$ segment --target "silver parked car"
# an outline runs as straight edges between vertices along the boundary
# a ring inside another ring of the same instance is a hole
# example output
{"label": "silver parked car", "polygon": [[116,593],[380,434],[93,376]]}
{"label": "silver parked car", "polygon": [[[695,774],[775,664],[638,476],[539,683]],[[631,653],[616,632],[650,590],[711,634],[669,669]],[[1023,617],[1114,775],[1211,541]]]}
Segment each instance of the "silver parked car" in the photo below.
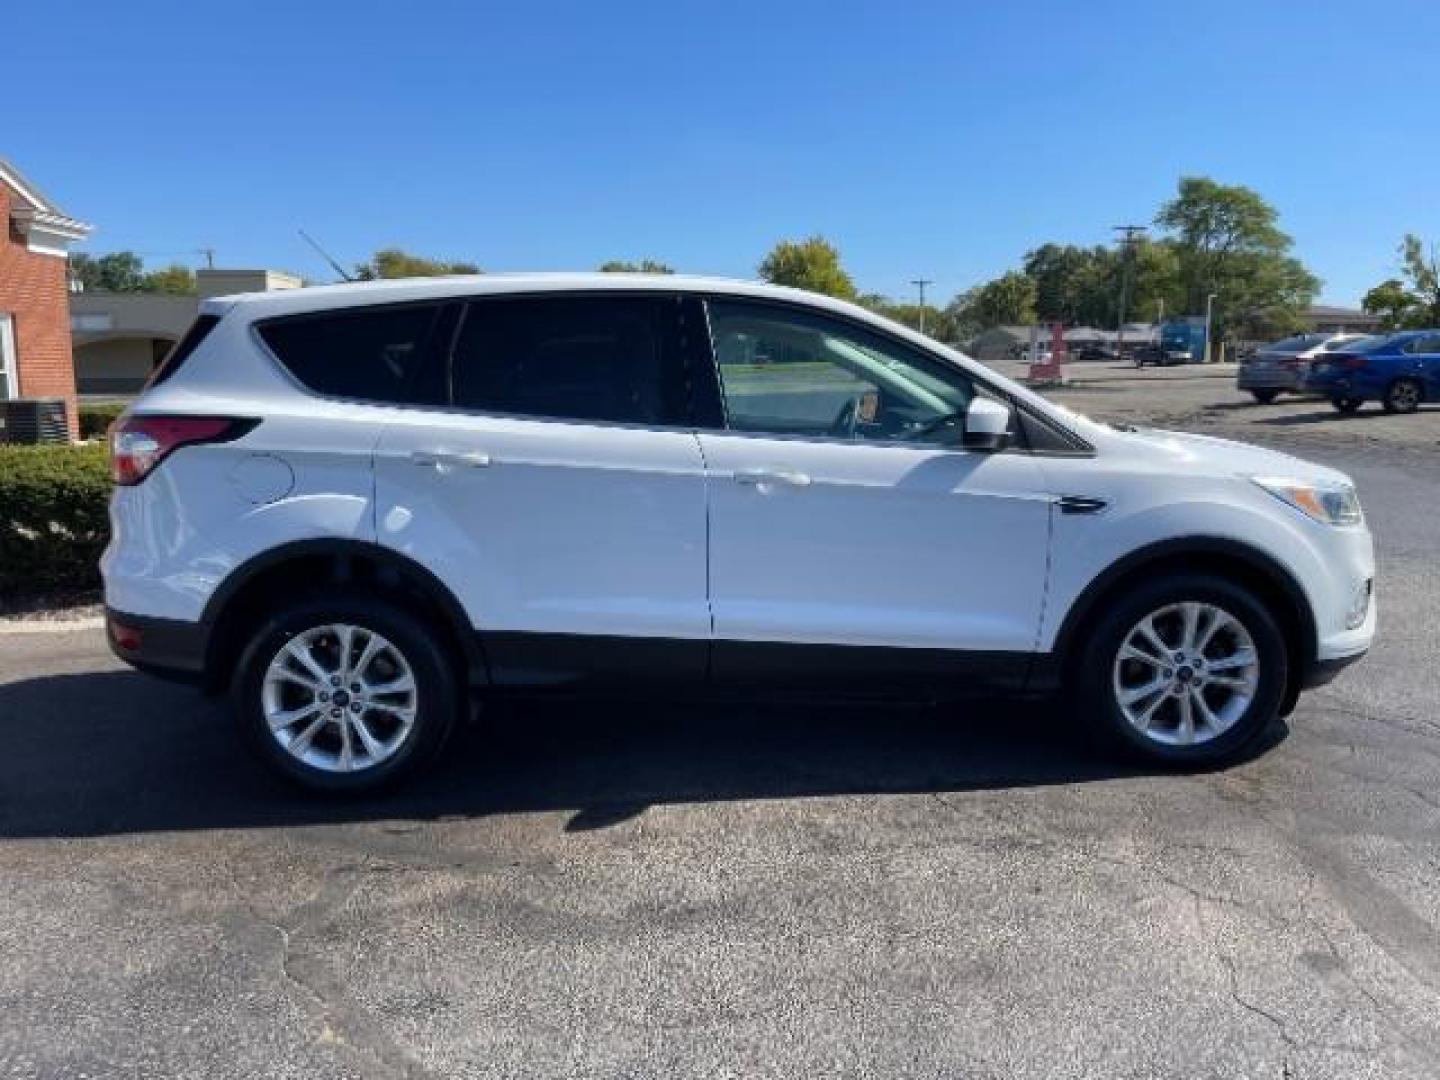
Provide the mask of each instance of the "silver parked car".
{"label": "silver parked car", "polygon": [[1237,374],[1237,388],[1251,393],[1258,403],[1268,404],[1282,392],[1302,392],[1311,361],[1318,356],[1339,349],[1363,336],[1358,334],[1308,333],[1286,338],[1263,347],[1242,363]]}

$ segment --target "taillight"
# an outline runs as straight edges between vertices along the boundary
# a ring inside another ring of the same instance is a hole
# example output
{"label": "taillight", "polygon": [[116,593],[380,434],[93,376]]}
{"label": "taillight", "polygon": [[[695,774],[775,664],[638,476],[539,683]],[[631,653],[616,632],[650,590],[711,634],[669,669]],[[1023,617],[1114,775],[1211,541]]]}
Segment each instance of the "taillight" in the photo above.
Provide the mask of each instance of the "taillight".
{"label": "taillight", "polygon": [[138,484],[169,454],[183,446],[231,441],[252,429],[259,421],[232,417],[133,415],[117,421],[110,430],[110,453],[112,478],[115,484],[123,486]]}
{"label": "taillight", "polygon": [[1330,356],[1330,362],[1333,368],[1344,370],[1360,370],[1368,367],[1368,358],[1360,355],[1351,355],[1339,354]]}

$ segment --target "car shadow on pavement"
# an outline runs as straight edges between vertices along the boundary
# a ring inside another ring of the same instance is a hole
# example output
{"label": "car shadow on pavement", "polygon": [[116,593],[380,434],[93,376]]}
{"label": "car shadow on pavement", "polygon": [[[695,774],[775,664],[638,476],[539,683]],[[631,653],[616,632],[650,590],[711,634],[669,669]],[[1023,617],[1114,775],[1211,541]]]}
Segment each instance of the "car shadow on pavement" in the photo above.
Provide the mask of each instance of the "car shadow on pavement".
{"label": "car shadow on pavement", "polygon": [[461,727],[435,768],[392,795],[335,801],[309,796],[275,779],[244,747],[221,702],[130,672],[53,675],[0,685],[0,838],[87,837],[157,831],[274,827],[403,818],[434,820],[534,811],[571,811],[567,831],[604,828],[657,804],[875,793],[944,792],[1081,783],[1141,774],[1096,752],[1051,706],[1002,702],[930,707],[587,701],[516,702],[494,708],[488,718]]}

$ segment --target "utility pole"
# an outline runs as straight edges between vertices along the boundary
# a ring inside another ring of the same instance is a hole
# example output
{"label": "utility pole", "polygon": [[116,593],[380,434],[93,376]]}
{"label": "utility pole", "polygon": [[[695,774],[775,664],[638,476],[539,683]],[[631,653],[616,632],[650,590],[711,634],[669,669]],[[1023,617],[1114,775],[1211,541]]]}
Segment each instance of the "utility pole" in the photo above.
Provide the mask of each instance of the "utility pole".
{"label": "utility pole", "polygon": [[925,288],[934,283],[932,279],[918,278],[920,279],[911,279],[911,283],[917,287],[919,296],[919,332],[925,333]]}
{"label": "utility pole", "polygon": [[215,249],[207,247],[205,248],[197,249],[197,253],[205,255],[207,268],[213,270],[214,268],[214,261]]}
{"label": "utility pole", "polygon": [[1212,351],[1211,338],[1213,315],[1213,303],[1219,294],[1212,292],[1207,295],[1205,321],[1205,353],[1204,360],[1207,364],[1211,361]]}
{"label": "utility pole", "polygon": [[1129,224],[1113,226],[1112,230],[1121,234],[1120,238],[1122,263],[1116,347],[1117,359],[1123,357],[1123,340],[1132,261],[1135,246],[1147,231],[1147,227],[1142,225]]}

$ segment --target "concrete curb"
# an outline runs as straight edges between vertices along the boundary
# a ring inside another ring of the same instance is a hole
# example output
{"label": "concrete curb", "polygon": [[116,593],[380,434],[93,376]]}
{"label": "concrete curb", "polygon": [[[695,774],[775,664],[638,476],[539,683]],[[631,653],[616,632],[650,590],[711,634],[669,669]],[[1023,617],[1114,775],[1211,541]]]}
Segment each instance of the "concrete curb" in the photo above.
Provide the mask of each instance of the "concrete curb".
{"label": "concrete curb", "polygon": [[103,629],[105,624],[102,616],[87,616],[79,619],[24,619],[11,621],[0,619],[0,637],[8,635],[61,634],[71,632]]}

